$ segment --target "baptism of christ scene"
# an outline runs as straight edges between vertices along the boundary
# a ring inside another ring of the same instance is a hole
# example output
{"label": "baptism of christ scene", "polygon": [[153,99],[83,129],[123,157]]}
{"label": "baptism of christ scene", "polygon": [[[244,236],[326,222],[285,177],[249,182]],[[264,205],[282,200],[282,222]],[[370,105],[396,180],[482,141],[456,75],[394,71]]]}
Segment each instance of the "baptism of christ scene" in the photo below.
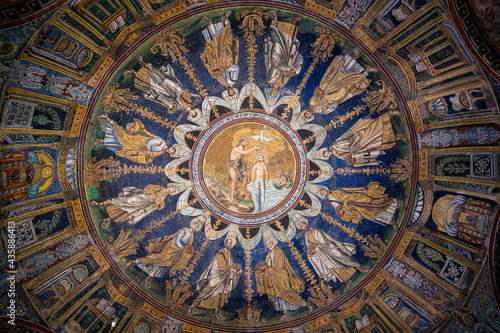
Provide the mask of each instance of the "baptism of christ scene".
{"label": "baptism of christ scene", "polygon": [[208,190],[215,201],[231,212],[242,214],[256,214],[267,211],[281,203],[289,194],[296,175],[295,157],[291,145],[279,131],[267,125],[256,122],[245,122],[227,127],[215,136],[206,151],[203,161],[203,177]]}

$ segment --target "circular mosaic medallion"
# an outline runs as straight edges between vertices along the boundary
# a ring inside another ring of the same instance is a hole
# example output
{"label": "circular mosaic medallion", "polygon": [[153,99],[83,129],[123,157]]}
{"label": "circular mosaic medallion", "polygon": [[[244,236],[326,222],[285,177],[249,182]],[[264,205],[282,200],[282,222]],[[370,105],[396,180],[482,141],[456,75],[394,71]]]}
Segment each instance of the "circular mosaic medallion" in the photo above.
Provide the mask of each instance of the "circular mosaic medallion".
{"label": "circular mosaic medallion", "polygon": [[307,179],[307,163],[306,150],[298,133],[291,128],[288,123],[278,117],[259,111],[243,111],[245,112],[232,113],[220,118],[201,134],[194,147],[190,170],[194,190],[202,205],[220,219],[240,225],[259,225],[279,219],[295,206],[302,195]]}

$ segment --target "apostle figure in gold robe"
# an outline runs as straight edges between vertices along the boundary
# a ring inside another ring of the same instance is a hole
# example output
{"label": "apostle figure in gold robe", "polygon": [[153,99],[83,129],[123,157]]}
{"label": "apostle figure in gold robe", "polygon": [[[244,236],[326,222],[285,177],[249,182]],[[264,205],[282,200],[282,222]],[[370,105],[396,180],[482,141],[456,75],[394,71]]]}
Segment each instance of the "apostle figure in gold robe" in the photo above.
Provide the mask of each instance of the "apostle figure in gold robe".
{"label": "apostle figure in gold robe", "polygon": [[228,19],[231,11],[226,9],[222,22],[218,22],[214,24],[210,18],[205,16],[201,18],[210,25],[201,32],[206,40],[206,46],[201,56],[202,61],[211,75],[215,79],[228,90],[230,97],[236,93],[233,87],[238,79],[239,71],[238,62],[239,42],[237,38],[233,38],[230,23]]}
{"label": "apostle figure in gold robe", "polygon": [[165,204],[164,201],[168,194],[168,190],[164,187],[160,185],[148,185],[142,190],[138,189],[132,186],[124,188],[117,198],[112,198],[99,203],[93,199],[90,204],[95,207],[104,207],[109,215],[109,218],[103,219],[102,228],[104,228],[107,222],[127,222],[130,224],[135,224],[154,211],[163,209]]}
{"label": "apostle figure in gold robe", "polygon": [[216,319],[223,320],[219,315],[220,310],[227,301],[231,293],[236,287],[242,272],[241,265],[235,263],[232,254],[230,252],[235,242],[235,238],[227,238],[225,241],[225,247],[218,252],[212,260],[208,268],[201,275],[197,282],[197,291],[199,291],[199,295],[188,308],[188,314],[191,315],[194,308],[199,307],[211,309],[215,309],[214,315]]}
{"label": "apostle figure in gold robe", "polygon": [[326,114],[336,110],[339,104],[344,102],[349,99],[366,91],[370,84],[371,80],[367,78],[369,72],[373,72],[377,70],[371,67],[363,68],[356,60],[359,55],[359,51],[355,50],[354,58],[348,55],[342,56],[336,56],[324,74],[320,82],[319,86],[315,89],[314,94],[310,101],[310,113],[317,113]]}
{"label": "apostle figure in gold robe", "polygon": [[165,276],[167,268],[169,268],[171,277],[184,269],[194,254],[194,250],[192,245],[194,236],[194,231],[199,231],[202,225],[198,222],[194,222],[191,226],[180,230],[173,235],[164,236],[150,241],[146,249],[149,254],[133,261],[129,261],[125,267],[126,269],[135,263],[140,269],[148,274],[145,283],[146,288],[150,288],[150,282],[153,277],[158,278]]}
{"label": "apostle figure in gold robe", "polygon": [[338,281],[346,283],[345,291],[351,290],[351,284],[349,280],[356,271],[368,272],[368,268],[362,268],[358,262],[353,257],[356,252],[356,245],[349,243],[343,243],[338,241],[324,232],[316,228],[310,228],[306,222],[301,222],[299,226],[306,234],[305,240],[307,249],[307,256],[318,276],[325,281]]}
{"label": "apostle figure in gold robe", "polygon": [[261,295],[267,294],[270,301],[273,301],[274,310],[285,312],[279,320],[284,321],[289,318],[288,310],[295,310],[305,306],[312,312],[312,305],[305,301],[300,294],[305,289],[304,285],[304,281],[295,274],[283,250],[277,247],[274,239],[267,239],[266,244],[270,251],[266,258],[266,261],[258,264],[256,274],[255,273],[257,288],[257,292]]}
{"label": "apostle figure in gold robe", "polygon": [[177,78],[171,65],[162,66],[158,69],[154,67],[149,63],[145,63],[142,56],[138,56],[138,62],[143,67],[138,71],[131,70],[124,72],[124,75],[134,75],[134,86],[144,92],[144,98],[150,100],[166,107],[169,113],[173,113],[179,110],[190,112],[192,104],[192,97],[201,97],[188,91],[190,90],[184,88]]}
{"label": "apostle figure in gold robe", "polygon": [[347,222],[357,223],[361,222],[363,218],[384,225],[391,225],[396,231],[397,227],[393,219],[396,209],[401,207],[403,203],[398,203],[398,201],[389,194],[385,194],[385,188],[381,186],[378,182],[370,182],[366,187],[360,188],[345,188],[328,191],[324,188],[320,189],[320,194],[328,197],[330,204],[334,207],[339,218]]}
{"label": "apostle figure in gold robe", "polygon": [[145,164],[151,163],[154,158],[166,152],[169,148],[163,139],[148,132],[140,120],[135,119],[124,128],[118,125],[106,115],[101,115],[97,118],[106,120],[107,124],[104,139],[96,139],[94,143],[93,148],[98,144],[104,144],[107,149],[114,151],[116,155],[138,163]]}
{"label": "apostle figure in gold robe", "polygon": [[371,166],[380,164],[376,157],[385,154],[384,150],[390,149],[395,145],[397,140],[401,140],[406,143],[405,135],[395,135],[393,129],[390,119],[391,116],[400,114],[398,110],[394,110],[375,119],[368,116],[359,120],[333,143],[330,148],[331,153],[341,159],[345,160],[350,166]]}
{"label": "apostle figure in gold robe", "polygon": [[300,16],[294,16],[291,23],[278,21],[276,11],[272,9],[271,13],[273,20],[270,27],[270,37],[266,37],[264,41],[264,52],[267,80],[271,86],[270,95],[273,97],[277,95],[279,87],[283,86],[292,77],[298,74],[302,68],[303,58],[298,51],[300,43],[296,37],[298,28],[296,22],[302,19]]}

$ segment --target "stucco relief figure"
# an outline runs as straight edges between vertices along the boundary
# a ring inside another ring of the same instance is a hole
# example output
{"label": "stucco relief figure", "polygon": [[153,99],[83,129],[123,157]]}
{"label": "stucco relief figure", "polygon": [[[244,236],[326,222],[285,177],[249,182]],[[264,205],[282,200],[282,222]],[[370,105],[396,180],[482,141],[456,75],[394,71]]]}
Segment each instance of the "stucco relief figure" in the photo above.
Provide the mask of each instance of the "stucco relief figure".
{"label": "stucco relief figure", "polygon": [[155,157],[159,156],[165,153],[169,148],[163,139],[147,131],[141,121],[137,119],[130,123],[124,128],[118,125],[106,115],[99,115],[97,119],[103,119],[107,122],[104,139],[96,139],[92,148],[94,148],[99,144],[103,144],[108,149],[112,151],[118,156],[128,159],[137,163],[146,164],[151,163]]}
{"label": "stucco relief figure", "polygon": [[228,170],[229,176],[231,180],[231,190],[230,201],[236,201],[235,196],[237,183],[242,183],[240,190],[240,192],[250,195],[250,193],[247,189],[247,185],[250,171],[250,166],[243,161],[244,156],[256,150],[262,150],[263,146],[257,146],[247,150],[245,149],[248,141],[244,138],[239,138],[237,146],[232,149],[230,155],[230,159],[228,163]]}
{"label": "stucco relief figure", "polygon": [[339,218],[347,222],[357,223],[361,222],[363,218],[384,225],[390,225],[396,231],[397,226],[393,219],[397,208],[402,207],[403,203],[399,202],[389,194],[385,194],[385,188],[380,186],[378,182],[370,182],[366,187],[360,188],[346,188],[329,191],[323,188],[320,190],[320,194],[328,197],[330,204],[334,207]]}
{"label": "stucco relief figure", "polygon": [[404,135],[395,135],[393,129],[390,119],[391,116],[396,116],[400,115],[399,111],[394,110],[389,113],[384,114],[374,120],[369,116],[359,120],[349,129],[331,144],[330,150],[335,156],[346,161],[349,165],[356,166],[365,166],[378,165],[377,156],[385,154],[384,150],[390,149],[395,146],[397,140],[407,141]]}
{"label": "stucco relief figure", "polygon": [[346,283],[346,291],[351,290],[351,284],[349,280],[357,270],[364,272],[368,272],[368,268],[362,268],[358,262],[353,257],[356,252],[356,248],[354,244],[348,243],[342,243],[338,241],[324,232],[316,228],[310,228],[306,222],[302,222],[299,229],[306,230],[306,235],[305,239],[307,250],[307,256],[319,277],[327,282],[330,281],[340,281]]}
{"label": "stucco relief figure", "polygon": [[194,254],[194,250],[192,245],[194,232],[201,228],[201,223],[195,222],[192,226],[184,228],[174,234],[150,240],[146,248],[149,254],[141,258],[128,262],[125,267],[127,269],[134,263],[143,271],[148,274],[145,283],[146,288],[150,288],[150,282],[153,277],[158,278],[164,277],[169,267],[171,277],[185,268],[187,264]]}
{"label": "stucco relief figure", "polygon": [[279,320],[284,321],[289,318],[289,311],[298,309],[305,306],[312,312],[312,305],[305,301],[300,294],[304,289],[304,281],[295,274],[283,250],[276,246],[274,240],[267,240],[266,245],[270,251],[266,258],[265,262],[259,263],[255,274],[257,287],[257,292],[261,295],[267,294],[270,301],[273,301],[274,310],[281,311],[285,314]]}
{"label": "stucco relief figure", "polygon": [[238,39],[233,37],[231,30],[230,23],[228,19],[231,11],[226,9],[222,22],[213,23],[209,17],[205,16],[201,18],[210,25],[202,31],[206,43],[206,47],[201,56],[202,61],[211,75],[213,77],[228,90],[228,94],[231,96],[235,94],[233,87],[238,79],[239,70],[238,63],[239,43]]}
{"label": "stucco relief figure", "polygon": [[158,69],[153,67],[151,63],[145,63],[142,56],[138,56],[138,62],[143,66],[138,72],[131,70],[124,72],[124,75],[134,75],[134,86],[144,92],[144,98],[150,100],[166,107],[169,113],[173,113],[178,110],[187,111],[191,110],[192,103],[192,97],[201,97],[192,93],[188,90],[184,88],[177,78],[173,69],[170,65],[162,66]]}
{"label": "stucco relief figure", "polygon": [[235,240],[229,237],[225,242],[225,247],[218,252],[212,260],[208,268],[201,275],[197,282],[197,290],[199,294],[191,306],[188,307],[188,314],[191,315],[194,308],[198,307],[211,309],[215,309],[214,315],[216,319],[223,320],[219,315],[220,310],[227,301],[231,293],[236,287],[242,272],[241,267],[238,263],[235,263],[232,255],[231,250],[234,245]]}
{"label": "stucco relief figure", "polygon": [[298,29],[296,22],[302,19],[298,15],[292,19],[292,23],[282,22],[278,22],[276,11],[272,9],[271,13],[273,20],[270,27],[270,37],[266,37],[264,41],[264,52],[267,80],[271,87],[270,95],[274,97],[278,93],[277,89],[287,83],[289,79],[299,73],[303,64],[303,58],[298,51],[300,43],[296,37]]}
{"label": "stucco relief figure", "polygon": [[107,222],[127,222],[130,224],[135,224],[154,211],[163,209],[165,204],[164,201],[168,194],[168,190],[164,187],[160,185],[148,185],[142,190],[132,186],[124,188],[117,198],[109,199],[99,203],[93,199],[90,204],[95,207],[104,207],[109,215],[109,218],[103,219],[102,228],[104,228]]}
{"label": "stucco relief figure", "polygon": [[359,55],[359,51],[355,50],[354,58],[348,55],[342,56],[336,56],[324,74],[318,87],[315,89],[314,94],[310,101],[310,109],[309,113],[317,113],[326,114],[335,111],[340,103],[342,103],[353,97],[366,91],[369,87],[371,80],[367,78],[369,72],[377,72],[375,68],[368,66],[365,70],[356,60]]}

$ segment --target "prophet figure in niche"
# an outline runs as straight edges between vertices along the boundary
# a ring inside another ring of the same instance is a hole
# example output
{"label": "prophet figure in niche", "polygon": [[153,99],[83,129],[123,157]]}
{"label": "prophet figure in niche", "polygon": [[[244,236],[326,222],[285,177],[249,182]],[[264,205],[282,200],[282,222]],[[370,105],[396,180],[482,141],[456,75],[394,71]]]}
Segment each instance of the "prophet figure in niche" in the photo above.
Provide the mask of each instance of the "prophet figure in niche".
{"label": "prophet figure in niche", "polygon": [[329,191],[324,188],[320,189],[320,194],[328,197],[330,204],[334,207],[339,218],[347,222],[357,223],[361,222],[363,218],[386,226],[390,225],[395,230],[397,230],[397,226],[393,219],[397,208],[402,207],[403,203],[398,201],[389,194],[385,194],[385,188],[380,186],[378,182],[370,182],[366,187],[360,188],[346,188]]}
{"label": "prophet figure in niche", "polygon": [[302,68],[303,62],[303,58],[298,51],[300,43],[296,37],[298,28],[296,22],[302,19],[300,16],[296,16],[292,19],[292,23],[282,22],[278,22],[276,11],[272,9],[271,13],[273,20],[270,27],[270,37],[266,37],[264,41],[264,52],[267,80],[271,87],[270,95],[273,97],[278,94],[278,88],[286,84],[290,78],[298,74]]}
{"label": "prophet figure in niche", "polygon": [[91,202],[91,206],[96,207],[104,207],[109,215],[109,218],[103,219],[101,227],[104,228],[107,222],[126,222],[133,225],[137,223],[154,211],[163,209],[165,204],[164,201],[168,194],[168,190],[164,187],[160,185],[147,185],[143,190],[133,187],[133,186],[124,188],[117,198],[109,199],[99,203],[93,199]]}
{"label": "prophet figure in niche", "polygon": [[368,89],[371,81],[367,77],[370,72],[377,72],[375,68],[368,66],[365,70],[356,60],[359,56],[359,52],[356,48],[354,58],[348,55],[342,56],[336,56],[324,74],[318,87],[314,90],[314,94],[310,101],[310,109],[309,113],[317,113],[326,114],[335,111],[340,103],[344,102],[351,98],[364,92]]}
{"label": "prophet figure in niche", "polygon": [[146,249],[149,254],[141,258],[131,261],[126,264],[125,269],[129,268],[134,263],[143,271],[148,274],[145,283],[146,288],[150,288],[150,282],[152,278],[160,278],[164,277],[169,267],[171,277],[185,268],[187,264],[194,254],[194,250],[192,245],[194,236],[194,231],[198,231],[202,228],[200,222],[195,222],[189,227],[183,228],[173,235],[164,236],[150,241]]}
{"label": "prophet figure in niche", "polygon": [[108,149],[114,152],[118,156],[125,158],[137,163],[146,164],[151,163],[155,157],[159,156],[165,153],[169,148],[163,139],[147,131],[141,121],[137,119],[130,123],[124,128],[118,125],[106,115],[99,115],[97,119],[103,119],[107,122],[104,139],[96,139],[92,148],[94,148],[99,144],[103,144]]}
{"label": "prophet figure in niche", "polygon": [[178,110],[187,111],[191,111],[192,101],[192,97],[201,97],[184,88],[177,78],[171,65],[161,66],[158,70],[149,63],[145,63],[142,56],[138,56],[138,62],[142,67],[138,72],[131,70],[124,72],[124,75],[134,75],[134,86],[144,92],[144,98],[150,100],[166,107],[169,113],[173,113]]}
{"label": "prophet figure in niche", "polygon": [[232,11],[226,10],[221,22],[213,23],[209,17],[205,16],[201,18],[210,25],[202,31],[204,37],[206,42],[206,46],[201,56],[202,61],[213,78],[226,88],[230,97],[237,92],[232,88],[237,81],[239,73],[238,61],[239,43],[238,39],[233,37],[231,30],[230,23],[228,19]]}
{"label": "prophet figure in niche", "polygon": [[289,311],[298,309],[305,306],[312,312],[313,310],[312,305],[305,301],[300,294],[304,289],[304,281],[295,274],[283,250],[278,247],[273,239],[267,239],[266,245],[270,251],[266,258],[265,262],[262,262],[257,265],[257,270],[255,274],[257,287],[257,292],[261,295],[267,294],[275,310],[280,311],[284,313],[280,320],[285,322],[289,317]]}
{"label": "prophet figure in niche", "polygon": [[351,290],[351,284],[349,280],[357,270],[365,273],[369,271],[368,268],[364,268],[352,257],[356,252],[356,248],[354,244],[348,243],[342,243],[336,240],[324,232],[316,228],[310,228],[306,222],[300,222],[300,229],[305,230],[306,235],[305,239],[307,250],[307,256],[318,276],[325,281],[340,281],[346,283],[345,291]]}
{"label": "prophet figure in niche", "polygon": [[390,149],[395,146],[397,140],[407,141],[404,135],[395,135],[390,118],[392,116],[397,116],[401,113],[393,109],[390,113],[386,113],[375,119],[368,116],[359,120],[333,143],[330,148],[330,152],[339,158],[345,160],[350,166],[369,166],[378,165],[377,156],[385,154],[384,150]]}
{"label": "prophet figure in niche", "polygon": [[188,309],[188,315],[192,315],[192,311],[196,307],[215,309],[214,315],[216,319],[223,320],[219,315],[220,310],[227,301],[231,293],[236,287],[242,272],[241,265],[235,263],[232,255],[231,250],[235,241],[232,237],[225,240],[225,247],[216,254],[212,260],[208,268],[201,275],[197,282],[197,290],[199,294]]}

